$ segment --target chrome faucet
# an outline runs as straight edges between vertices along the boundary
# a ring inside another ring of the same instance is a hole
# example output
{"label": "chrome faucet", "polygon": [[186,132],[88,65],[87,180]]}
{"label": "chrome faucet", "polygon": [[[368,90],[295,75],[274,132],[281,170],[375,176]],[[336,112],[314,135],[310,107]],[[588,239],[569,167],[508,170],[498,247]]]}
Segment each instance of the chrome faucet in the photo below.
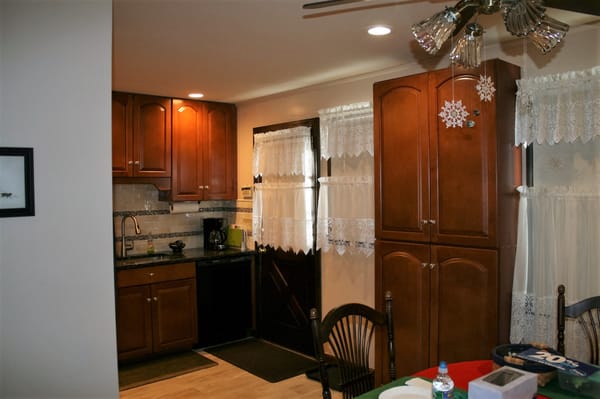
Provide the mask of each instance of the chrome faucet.
{"label": "chrome faucet", "polygon": [[121,222],[121,257],[125,258],[127,255],[127,251],[133,249],[134,245],[133,241],[127,243],[125,232],[125,222],[127,218],[131,218],[134,224],[136,236],[137,235],[141,234],[141,230],[138,223],[137,218],[133,215],[129,214],[122,217]]}

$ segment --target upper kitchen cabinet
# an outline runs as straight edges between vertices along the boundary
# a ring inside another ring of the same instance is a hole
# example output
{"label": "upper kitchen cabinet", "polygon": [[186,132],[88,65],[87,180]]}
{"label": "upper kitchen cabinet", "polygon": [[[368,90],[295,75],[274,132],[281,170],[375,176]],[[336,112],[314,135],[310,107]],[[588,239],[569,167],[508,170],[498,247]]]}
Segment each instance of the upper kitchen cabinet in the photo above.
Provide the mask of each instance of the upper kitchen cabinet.
{"label": "upper kitchen cabinet", "polygon": [[[515,81],[519,76],[519,68],[499,60],[492,60],[482,64],[479,69],[467,70],[456,67],[375,83],[374,88],[374,109],[376,196],[376,237],[380,239],[488,247],[500,246],[505,225],[512,229],[513,210],[516,203],[515,185],[519,183],[515,177],[520,174],[518,150],[514,145],[514,116]],[[453,100],[461,103],[468,114],[462,126],[449,126],[439,114]],[[483,100],[477,87],[482,75],[490,77],[495,89],[490,101]]]}
{"label": "upper kitchen cabinet", "polygon": [[167,178],[171,176],[171,99],[162,97],[122,93],[113,93],[112,108],[112,143],[113,177]]}
{"label": "upper kitchen cabinet", "polygon": [[173,151],[172,155],[173,171],[170,199],[175,201],[198,200],[214,200],[235,199],[237,195],[237,169],[236,110],[235,105],[229,104],[197,101],[178,99],[173,99]]}

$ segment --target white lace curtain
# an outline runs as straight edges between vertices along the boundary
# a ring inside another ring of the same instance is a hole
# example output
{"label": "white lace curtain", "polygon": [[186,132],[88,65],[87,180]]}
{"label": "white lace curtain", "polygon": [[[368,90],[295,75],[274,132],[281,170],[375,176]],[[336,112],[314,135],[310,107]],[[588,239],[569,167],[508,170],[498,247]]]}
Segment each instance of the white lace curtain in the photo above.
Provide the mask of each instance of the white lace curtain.
{"label": "white lace curtain", "polygon": [[[567,305],[591,296],[600,295],[600,215],[600,192],[579,192],[562,188],[543,189],[520,187],[521,197],[519,216],[519,230],[513,289],[513,298],[511,342],[516,343],[542,342],[556,348],[556,291],[559,284],[565,284]],[[567,323],[566,346],[567,355],[584,360],[588,360],[587,350],[576,323]]]}
{"label": "white lace curtain", "polygon": [[331,176],[318,178],[320,185],[317,218],[317,247],[326,252],[334,248],[340,255],[345,253],[370,255],[374,252],[373,145],[373,110],[370,102],[365,102],[340,106],[319,111],[321,135],[321,157],[331,161]]}
{"label": "white lace curtain", "polygon": [[600,134],[600,65],[591,69],[537,77],[517,81],[518,89],[516,107],[516,144],[526,143],[551,144],[561,142],[573,142],[578,138],[585,143]]}
{"label": "white lace curtain", "polygon": [[365,152],[373,156],[373,110],[370,102],[360,102],[362,103],[349,104],[321,110],[319,111],[320,127],[321,157],[327,159],[334,157],[358,156]]}
{"label": "white lace curtain", "polygon": [[[541,182],[536,177],[536,187],[520,187],[519,226],[514,278],[511,329],[511,343],[541,342],[556,348],[556,311],[557,285],[566,285],[566,301],[568,305],[590,296],[600,295],[600,186],[597,177],[597,153],[587,157],[577,150],[584,142],[586,147],[594,146],[600,134],[600,66],[587,70],[518,80],[516,112],[516,143],[534,145],[542,153],[556,154],[545,162],[535,156],[534,172],[544,176]],[[583,360],[590,359],[578,324],[568,322],[566,328],[566,355]],[[561,158],[559,149],[576,155],[569,166],[568,157]]]}
{"label": "white lace curtain", "polygon": [[312,149],[310,128],[305,126],[258,134],[254,135],[253,176],[262,176],[262,182],[255,184],[255,193],[253,197],[253,238],[260,244],[297,252],[307,253],[313,248],[314,200],[314,155]]}

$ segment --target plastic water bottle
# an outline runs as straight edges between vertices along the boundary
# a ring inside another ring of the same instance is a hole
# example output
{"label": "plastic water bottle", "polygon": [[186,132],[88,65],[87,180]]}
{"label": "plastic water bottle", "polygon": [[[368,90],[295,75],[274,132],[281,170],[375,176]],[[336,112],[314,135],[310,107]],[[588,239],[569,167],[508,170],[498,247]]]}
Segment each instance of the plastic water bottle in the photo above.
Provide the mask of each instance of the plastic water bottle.
{"label": "plastic water bottle", "polygon": [[438,373],[432,383],[432,395],[433,399],[453,399],[454,397],[453,390],[454,392],[454,382],[448,374],[447,365],[445,361],[441,361],[438,369]]}

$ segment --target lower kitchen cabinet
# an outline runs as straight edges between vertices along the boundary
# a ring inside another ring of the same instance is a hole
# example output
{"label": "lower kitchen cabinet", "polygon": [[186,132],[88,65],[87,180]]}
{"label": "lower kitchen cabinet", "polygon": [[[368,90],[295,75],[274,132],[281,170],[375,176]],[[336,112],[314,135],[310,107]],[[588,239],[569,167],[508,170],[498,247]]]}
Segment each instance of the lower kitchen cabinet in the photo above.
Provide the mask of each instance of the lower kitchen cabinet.
{"label": "lower kitchen cabinet", "polygon": [[[497,341],[498,333],[498,273],[497,250],[383,241],[377,241],[376,276],[377,285],[376,297],[382,309],[384,293],[390,290],[393,296],[393,316],[397,375],[410,375],[416,371],[437,365],[442,360],[452,362],[488,358]],[[387,362],[387,355],[381,357],[382,368]],[[387,352],[379,348],[383,354]]]}
{"label": "lower kitchen cabinet", "polygon": [[195,262],[161,266],[154,266],[117,272],[117,344],[119,361],[135,360],[161,353],[190,349],[197,342],[197,316]]}

